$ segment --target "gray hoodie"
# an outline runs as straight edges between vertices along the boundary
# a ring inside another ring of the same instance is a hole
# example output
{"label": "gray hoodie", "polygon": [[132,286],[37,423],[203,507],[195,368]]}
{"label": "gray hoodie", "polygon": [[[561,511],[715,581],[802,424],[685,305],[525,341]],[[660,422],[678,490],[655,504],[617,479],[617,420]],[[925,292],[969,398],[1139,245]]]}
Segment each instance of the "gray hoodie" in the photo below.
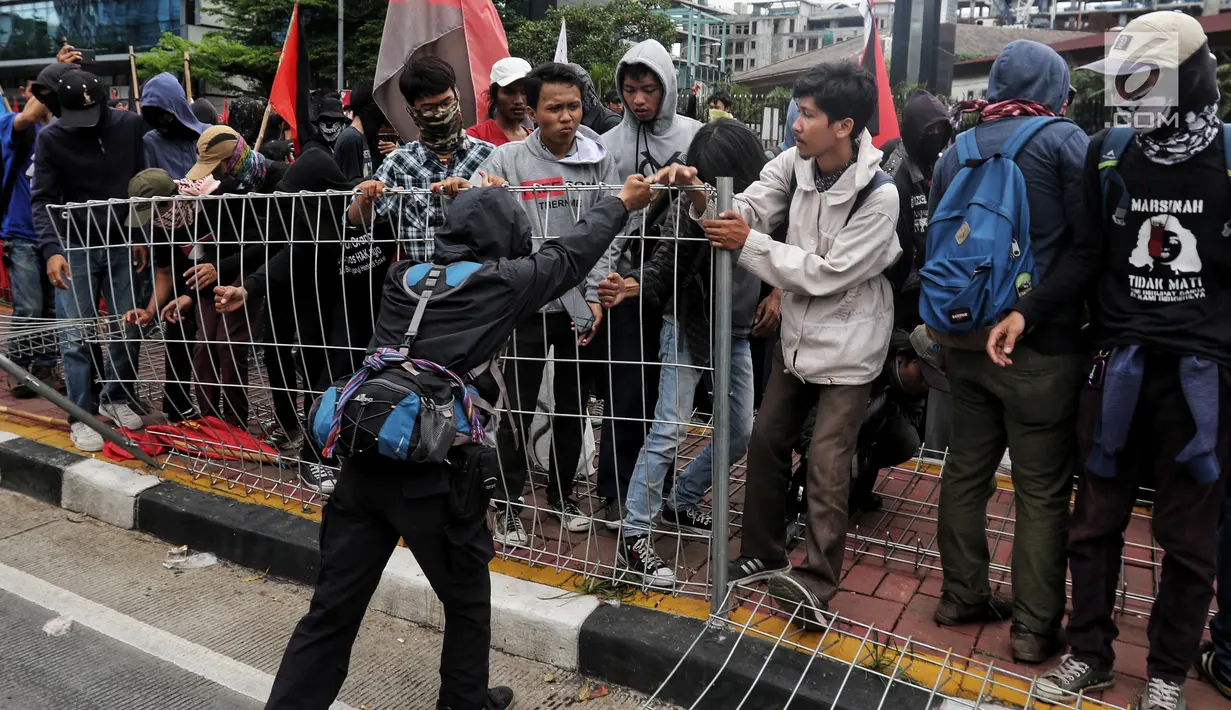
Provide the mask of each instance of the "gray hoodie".
{"label": "gray hoodie", "polygon": [[603,135],[603,142],[615,157],[617,169],[622,177],[637,173],[652,177],[664,165],[686,162],[688,148],[702,124],[691,118],[677,115],[678,89],[676,72],[668,51],[655,40],[646,40],[629,49],[617,65],[616,78],[622,77],[626,67],[636,64],[647,66],[657,76],[664,88],[662,104],[656,117],[648,123],[641,122],[626,104],[621,125]]}
{"label": "gray hoodie", "polygon": [[[540,130],[536,129],[524,141],[512,142],[497,147],[479,169],[487,174],[502,177],[512,186],[542,186],[549,189],[518,193],[519,202],[529,218],[533,229],[533,248],[536,252],[546,237],[555,237],[568,232],[604,195],[614,195],[619,190],[569,189],[569,186],[622,185],[614,160],[595,132],[583,125],[578,127],[571,154],[560,160],[542,144]],[[585,284],[585,300],[597,303],[598,284],[610,270],[608,261],[605,257],[588,275]],[[545,311],[557,311],[563,308],[556,300],[545,307]],[[483,178],[477,174],[471,178],[472,184],[481,184]]]}

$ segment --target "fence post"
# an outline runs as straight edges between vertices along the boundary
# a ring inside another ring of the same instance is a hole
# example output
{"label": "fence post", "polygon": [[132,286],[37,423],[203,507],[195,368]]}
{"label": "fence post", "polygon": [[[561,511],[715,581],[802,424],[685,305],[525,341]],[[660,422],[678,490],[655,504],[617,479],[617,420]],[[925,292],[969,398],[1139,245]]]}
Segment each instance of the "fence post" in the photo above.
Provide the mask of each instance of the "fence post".
{"label": "fence post", "polygon": [[[714,328],[712,354],[714,370],[714,413],[712,443],[712,488],[713,516],[711,538],[710,570],[711,590],[711,619],[725,618],[728,579],[730,447],[731,437],[730,405],[732,342],[732,252],[724,248],[713,251],[714,275]],[[717,207],[719,213],[732,208],[733,182],[732,177],[719,177],[717,181],[718,195]]]}

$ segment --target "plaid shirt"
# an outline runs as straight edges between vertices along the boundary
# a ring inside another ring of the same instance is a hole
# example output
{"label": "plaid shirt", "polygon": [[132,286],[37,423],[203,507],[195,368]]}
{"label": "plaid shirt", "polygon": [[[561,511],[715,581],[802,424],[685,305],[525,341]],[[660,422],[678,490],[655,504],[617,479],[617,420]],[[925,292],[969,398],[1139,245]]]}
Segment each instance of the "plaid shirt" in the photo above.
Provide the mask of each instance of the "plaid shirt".
{"label": "plaid shirt", "polygon": [[[405,145],[386,156],[373,178],[391,188],[426,188],[449,177],[458,177],[469,180],[495,148],[489,143],[466,136],[446,164],[440,161],[437,155],[417,141]],[[378,216],[392,219],[403,248],[410,259],[421,262],[430,260],[434,251],[434,233],[445,222],[446,214],[444,199],[424,196],[387,196],[376,202],[375,209]]]}

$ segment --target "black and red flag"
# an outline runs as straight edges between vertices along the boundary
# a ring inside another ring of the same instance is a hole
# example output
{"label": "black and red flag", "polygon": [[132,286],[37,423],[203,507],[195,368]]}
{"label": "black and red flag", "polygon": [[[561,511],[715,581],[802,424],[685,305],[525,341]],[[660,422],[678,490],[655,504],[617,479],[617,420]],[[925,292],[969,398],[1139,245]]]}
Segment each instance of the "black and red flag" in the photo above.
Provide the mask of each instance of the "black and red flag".
{"label": "black and red flag", "polygon": [[864,20],[865,44],[860,64],[874,76],[877,89],[877,108],[867,126],[869,132],[873,137],[873,145],[879,148],[887,141],[900,136],[893,96],[884,59],[879,32],[873,10],[874,0],[864,0],[860,9]]}
{"label": "black and red flag", "polygon": [[296,2],[270,95],[270,106],[290,128],[294,143],[296,155],[301,154],[303,145],[314,136],[314,129],[310,121],[310,101],[308,48],[302,25],[299,6]]}

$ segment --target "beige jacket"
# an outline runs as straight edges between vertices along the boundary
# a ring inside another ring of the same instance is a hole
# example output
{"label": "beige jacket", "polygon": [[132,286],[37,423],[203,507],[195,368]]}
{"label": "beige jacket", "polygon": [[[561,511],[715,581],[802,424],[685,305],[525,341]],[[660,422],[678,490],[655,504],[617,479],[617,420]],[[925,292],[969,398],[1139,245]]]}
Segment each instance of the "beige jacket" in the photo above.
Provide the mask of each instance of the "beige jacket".
{"label": "beige jacket", "polygon": [[[883,272],[902,255],[895,231],[899,212],[899,197],[892,182],[870,193],[858,213],[846,221],[859,191],[872,180],[882,155],[866,131],[861,135],[856,163],[824,194],[815,189],[814,160],[799,158],[797,148],[788,149],[764,167],[759,180],[734,199],[734,206],[753,230],[738,257],[739,266],[783,291],[781,339],[786,370],[806,383],[856,385],[872,382],[881,372],[887,353],[894,319],[892,289]],[[785,243],[776,242],[768,235],[781,225],[789,209],[790,222]],[[793,200],[789,193],[792,170],[798,186]]]}

